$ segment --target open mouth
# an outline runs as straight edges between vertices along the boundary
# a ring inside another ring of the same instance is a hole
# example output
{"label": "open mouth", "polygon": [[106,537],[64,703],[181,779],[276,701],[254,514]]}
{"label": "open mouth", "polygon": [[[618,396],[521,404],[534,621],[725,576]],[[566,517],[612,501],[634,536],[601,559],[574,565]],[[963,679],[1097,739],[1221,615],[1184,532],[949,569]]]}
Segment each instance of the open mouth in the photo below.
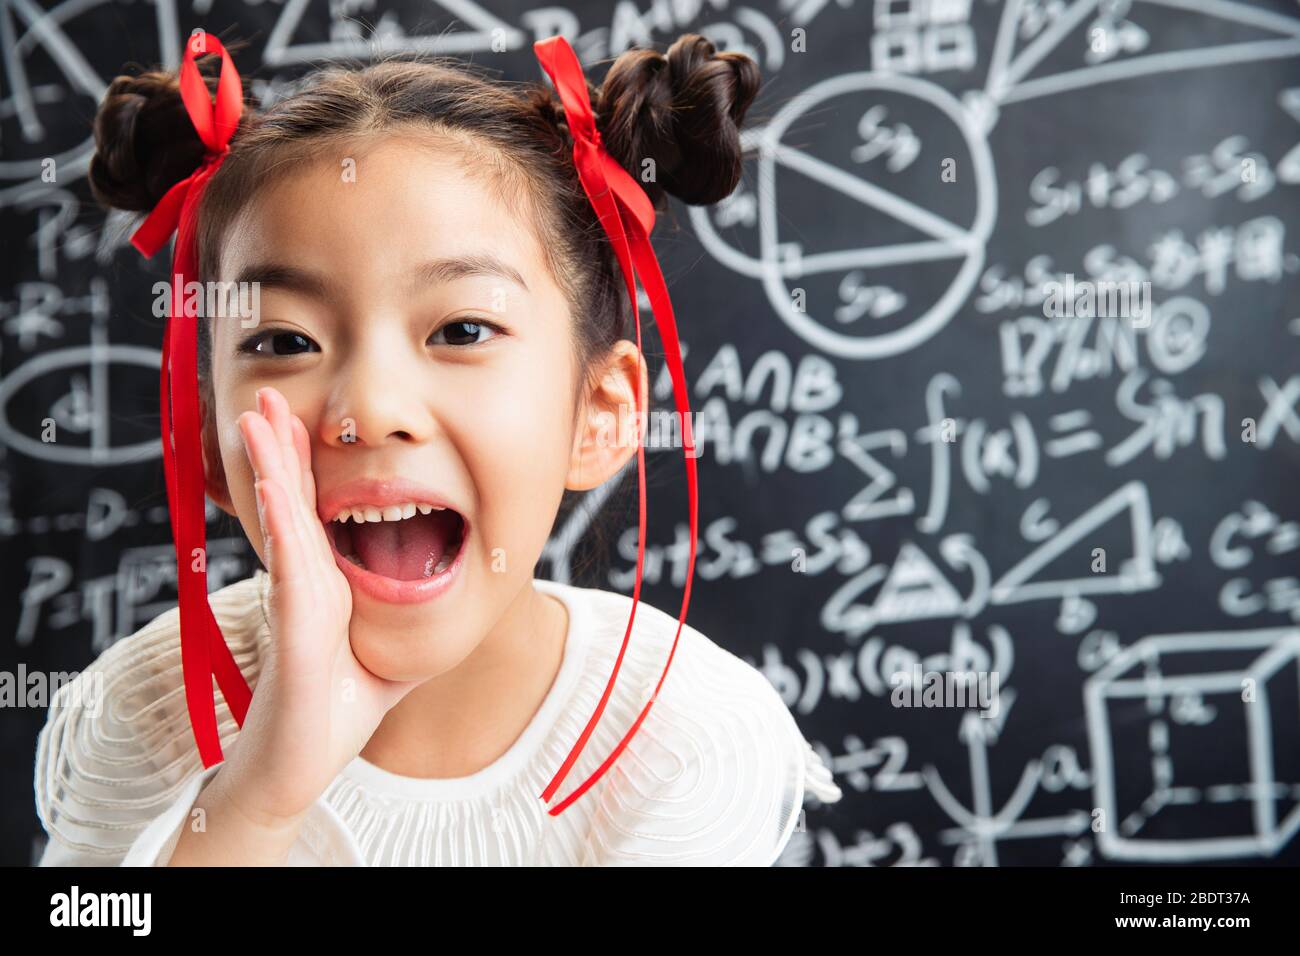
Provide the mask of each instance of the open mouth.
{"label": "open mouth", "polygon": [[369,572],[399,581],[418,581],[435,577],[450,568],[464,543],[467,525],[462,516],[453,509],[411,502],[406,504],[381,507],[360,505],[344,510],[328,524],[335,548],[343,558]]}

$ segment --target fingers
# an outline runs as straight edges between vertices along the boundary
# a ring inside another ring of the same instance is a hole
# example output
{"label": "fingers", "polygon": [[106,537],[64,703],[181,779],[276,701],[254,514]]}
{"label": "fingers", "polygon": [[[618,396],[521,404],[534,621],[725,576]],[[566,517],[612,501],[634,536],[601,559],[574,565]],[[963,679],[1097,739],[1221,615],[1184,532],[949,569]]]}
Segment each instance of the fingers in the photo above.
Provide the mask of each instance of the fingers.
{"label": "fingers", "polygon": [[273,480],[284,501],[284,519],[287,529],[309,541],[310,528],[302,514],[303,509],[300,500],[299,485],[294,483],[283,463],[283,448],[266,419],[259,414],[244,412],[238,420],[257,480]]}
{"label": "fingers", "polygon": [[335,617],[350,615],[346,583],[339,587],[340,574],[328,533],[317,512],[309,433],[278,391],[268,387],[258,391],[258,412],[246,411],[237,419],[255,475],[265,558],[271,578],[278,633],[298,650],[311,653],[316,641],[328,638],[327,630],[311,624],[323,615]]}
{"label": "fingers", "polygon": [[285,464],[287,488],[297,491],[301,499],[302,515],[309,529],[320,523],[317,507],[315,484],[311,469],[311,453],[310,438],[302,422],[290,409],[286,400],[278,390],[268,386],[258,391],[259,404],[264,410],[263,414],[271,425]]}
{"label": "fingers", "polygon": [[314,478],[311,463],[311,451],[310,438],[303,422],[297,415],[291,415],[294,444],[302,464],[302,487],[304,499],[307,503],[314,505],[317,499]]}
{"label": "fingers", "polygon": [[[258,478],[268,477],[272,471],[286,467],[284,460],[284,449],[275,433],[274,425],[268,416],[264,395],[265,389],[259,389],[257,395],[257,412],[244,412],[238,417],[237,421],[244,436],[250,459]],[[257,427],[259,421],[265,425],[265,429]]]}
{"label": "fingers", "polygon": [[259,413],[243,412],[237,420],[256,479],[278,479],[281,483],[281,491],[286,487],[287,473],[283,463],[282,451],[268,422]]}
{"label": "fingers", "polygon": [[[277,389],[268,386],[257,390],[257,397],[259,410],[270,424],[279,448],[286,474],[285,491],[301,491],[302,479],[302,465],[291,424],[292,415],[286,399]],[[314,511],[315,501],[314,496],[309,500]]]}
{"label": "fingers", "polygon": [[[306,534],[293,499],[298,496],[285,491],[283,469],[273,468],[271,474],[258,478],[254,485],[258,495],[258,510],[263,539],[263,552],[270,578],[278,627],[285,628],[284,634],[296,634],[297,622],[308,620],[322,608],[321,586],[325,576],[321,573],[322,561],[333,557],[327,553],[324,559]],[[246,413],[247,418],[240,423],[251,436],[250,445],[261,460],[274,449],[275,442],[267,423],[254,414]]]}
{"label": "fingers", "polygon": [[276,563],[283,566],[282,548],[287,546],[286,536],[291,537],[293,525],[283,508],[287,501],[279,502],[273,491],[267,491],[272,484],[283,481],[284,472],[279,462],[275,443],[268,434],[269,425],[256,414],[245,411],[237,420],[255,476],[254,488],[258,495],[258,512],[269,571],[272,547],[276,553]]}
{"label": "fingers", "polygon": [[255,489],[258,494],[259,518],[262,528],[265,556],[273,587],[278,585],[277,592],[291,597],[294,592],[292,586],[303,566],[298,536],[290,519],[287,495],[275,478],[263,478],[255,482]]}
{"label": "fingers", "polygon": [[332,549],[322,520],[317,509],[317,497],[313,471],[311,465],[311,445],[309,433],[300,418],[291,412],[287,402],[277,390],[269,387],[265,390],[268,408],[275,419],[277,427],[288,433],[288,444],[281,443],[287,457],[293,459],[297,467],[297,483],[294,487],[299,490],[301,515],[307,530],[319,548],[323,564],[333,566]]}
{"label": "fingers", "polygon": [[297,415],[290,413],[289,417],[293,447],[300,464],[300,485],[305,514],[310,518],[309,525],[317,537],[325,555],[332,558],[330,545],[325,532],[324,523],[317,509],[317,493],[311,461],[311,442],[306,427]]}
{"label": "fingers", "polygon": [[287,506],[287,519],[301,538],[302,555],[316,572],[326,573],[335,566],[331,546],[317,512],[314,480],[310,468],[310,440],[305,427],[289,410],[287,402],[277,390],[268,386],[258,391],[258,404],[265,414],[246,412],[238,418],[257,478],[275,479]]}

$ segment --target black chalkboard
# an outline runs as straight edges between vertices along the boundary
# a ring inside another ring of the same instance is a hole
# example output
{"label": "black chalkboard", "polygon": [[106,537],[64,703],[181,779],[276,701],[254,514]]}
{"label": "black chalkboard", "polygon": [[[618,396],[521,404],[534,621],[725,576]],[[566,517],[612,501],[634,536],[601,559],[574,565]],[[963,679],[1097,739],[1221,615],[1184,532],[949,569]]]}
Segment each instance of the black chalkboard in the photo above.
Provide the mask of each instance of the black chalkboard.
{"label": "black chalkboard", "polygon": [[[840,804],[809,809],[782,862],[798,865],[1118,865],[1155,862],[1297,864],[1300,852],[1300,264],[1300,12],[1293,3],[1216,0],[888,0],[524,8],[519,4],[155,2],[6,5],[0,159],[4,286],[0,321],[0,566],[5,582],[0,666],[15,677],[75,670],[176,602],[157,424],[158,320],[134,307],[167,267],[143,262],[127,243],[131,221],[97,211],[86,185],[91,116],[107,82],[128,62],[177,64],[182,37],[195,27],[248,43],[236,56],[251,93],[264,100],[316,63],[382,46],[463,55],[512,79],[541,78],[530,43],[562,29],[598,81],[612,54],[697,31],[758,61],[766,84],[748,120],[746,180],[729,200],[704,210],[674,204],[655,235],[682,329],[700,459],[700,555],[689,623],[764,670],[845,789]],[[630,592],[636,553],[628,474],[564,520],[537,573]],[[652,447],[646,600],[675,614],[685,571],[685,500],[680,448]],[[5,705],[0,860],[21,864],[37,859],[44,838],[33,811],[31,761],[44,707]],[[209,580],[214,589],[251,574],[257,560],[236,526],[211,510]],[[936,708],[925,689],[956,690],[955,673],[991,695]],[[578,564],[594,522],[614,529],[603,562]],[[658,407],[670,408],[666,376],[658,377]]]}

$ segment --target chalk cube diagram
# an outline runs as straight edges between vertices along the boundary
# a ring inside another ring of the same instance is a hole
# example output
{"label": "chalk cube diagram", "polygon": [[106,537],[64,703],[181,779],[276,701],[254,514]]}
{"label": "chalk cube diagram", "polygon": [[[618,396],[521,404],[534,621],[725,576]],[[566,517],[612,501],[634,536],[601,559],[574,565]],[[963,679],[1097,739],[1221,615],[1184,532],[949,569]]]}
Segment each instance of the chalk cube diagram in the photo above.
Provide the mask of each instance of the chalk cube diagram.
{"label": "chalk cube diagram", "polygon": [[[1282,627],[1234,632],[1221,631],[1147,636],[1119,653],[1086,681],[1084,691],[1096,810],[1102,811],[1096,839],[1100,853],[1115,860],[1181,861],[1274,856],[1300,829],[1300,755],[1291,744],[1300,721],[1300,628]],[[1205,803],[1216,805],[1215,814],[1204,814]]]}

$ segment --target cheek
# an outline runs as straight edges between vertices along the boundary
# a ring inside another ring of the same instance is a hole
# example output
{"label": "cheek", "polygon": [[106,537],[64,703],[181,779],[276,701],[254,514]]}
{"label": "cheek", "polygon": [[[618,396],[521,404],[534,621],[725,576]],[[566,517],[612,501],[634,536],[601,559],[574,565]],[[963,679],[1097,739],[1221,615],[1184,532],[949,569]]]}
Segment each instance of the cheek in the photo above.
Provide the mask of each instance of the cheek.
{"label": "cheek", "polygon": [[572,440],[571,373],[563,350],[549,350],[545,358],[519,365],[498,379],[485,395],[476,389],[477,399],[465,407],[460,444],[476,488],[481,518],[491,524],[483,529],[495,537],[510,535],[520,547],[520,532],[526,528],[530,546],[544,544],[563,490],[568,469]]}
{"label": "cheek", "polygon": [[216,399],[214,414],[221,459],[229,496],[246,536],[264,563],[260,523],[258,519],[253,469],[236,419],[244,410],[256,410],[255,394],[258,383],[248,381],[234,374],[228,364],[226,357],[233,349],[233,343],[222,337],[228,333],[224,331],[215,336],[211,371]]}
{"label": "cheek", "polygon": [[262,536],[258,519],[253,470],[244,445],[242,436],[233,416],[222,415],[219,436],[221,455],[229,496],[247,537],[261,558],[266,558],[262,553]]}

